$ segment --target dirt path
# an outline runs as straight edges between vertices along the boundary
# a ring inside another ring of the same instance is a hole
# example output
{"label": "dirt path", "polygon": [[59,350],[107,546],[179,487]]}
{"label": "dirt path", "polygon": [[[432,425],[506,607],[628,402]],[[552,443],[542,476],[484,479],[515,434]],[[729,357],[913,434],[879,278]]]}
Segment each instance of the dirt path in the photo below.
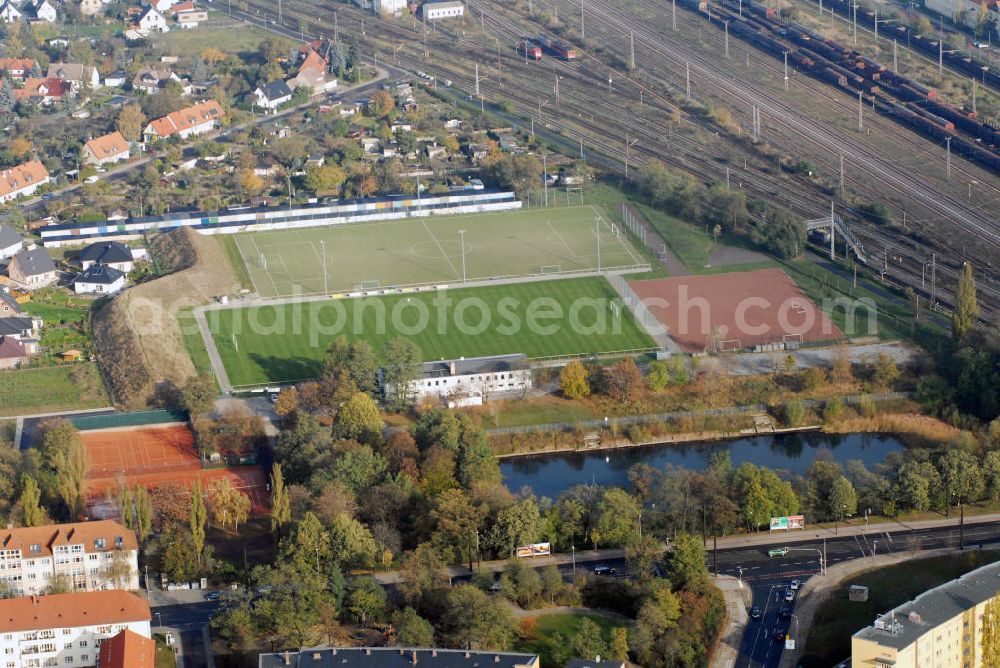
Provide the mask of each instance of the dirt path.
{"label": "dirt path", "polygon": [[692,274],[687,266],[668,246],[660,235],[639,210],[627,203],[622,203],[618,208],[622,215],[628,214],[646,233],[646,245],[657,258],[662,267],[667,271],[670,276],[686,276]]}

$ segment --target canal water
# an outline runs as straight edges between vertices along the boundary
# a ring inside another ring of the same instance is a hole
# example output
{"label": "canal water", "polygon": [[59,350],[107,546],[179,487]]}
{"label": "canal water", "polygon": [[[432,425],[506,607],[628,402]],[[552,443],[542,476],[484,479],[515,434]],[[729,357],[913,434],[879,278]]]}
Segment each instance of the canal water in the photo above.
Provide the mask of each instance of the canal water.
{"label": "canal water", "polygon": [[729,450],[734,468],[747,461],[779,471],[793,474],[804,473],[822,451],[826,451],[843,466],[849,460],[860,460],[869,468],[880,462],[890,453],[902,450],[904,446],[895,437],[877,434],[826,434],[818,432],[802,432],[713,442],[653,445],[598,451],[533,455],[501,460],[500,467],[507,487],[516,492],[526,486],[531,488],[537,496],[555,498],[560,492],[577,484],[588,483],[629,488],[628,471],[635,464],[644,463],[659,469],[671,465],[698,471],[705,469],[711,453]]}

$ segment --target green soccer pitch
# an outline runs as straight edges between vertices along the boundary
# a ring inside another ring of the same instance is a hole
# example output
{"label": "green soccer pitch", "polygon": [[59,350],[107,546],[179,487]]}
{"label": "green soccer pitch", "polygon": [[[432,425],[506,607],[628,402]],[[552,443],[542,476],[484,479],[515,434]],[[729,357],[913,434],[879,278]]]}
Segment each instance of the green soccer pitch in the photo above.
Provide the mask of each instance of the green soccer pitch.
{"label": "green soccer pitch", "polygon": [[449,284],[469,280],[594,271],[598,268],[598,245],[602,270],[634,268],[647,265],[641,255],[631,247],[623,230],[601,216],[598,210],[590,205],[463,215],[439,215],[301,229],[236,234],[235,242],[257,293],[264,297],[334,293],[404,286]]}
{"label": "green soccer pitch", "polygon": [[387,341],[404,335],[419,346],[426,360],[522,353],[534,358],[653,349],[656,345],[638,324],[603,277],[587,277],[481,287],[399,293],[385,296],[322,300],[205,311],[205,316],[231,384],[235,387],[303,380],[319,376],[324,351],[337,336],[367,340],[378,354]]}

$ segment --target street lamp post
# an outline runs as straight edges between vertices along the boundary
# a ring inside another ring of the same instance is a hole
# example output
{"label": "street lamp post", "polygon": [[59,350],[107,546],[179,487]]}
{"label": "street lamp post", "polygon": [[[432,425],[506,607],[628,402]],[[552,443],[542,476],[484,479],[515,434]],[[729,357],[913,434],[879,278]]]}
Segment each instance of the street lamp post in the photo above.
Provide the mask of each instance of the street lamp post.
{"label": "street lamp post", "polygon": [[574,579],[575,579],[576,573],[575,547],[575,544],[571,543],[572,559],[572,563]]}
{"label": "street lamp post", "polygon": [[461,251],[462,273],[462,282],[465,283],[466,281],[466,263],[465,252],[464,237],[466,230],[464,229],[459,229]]}

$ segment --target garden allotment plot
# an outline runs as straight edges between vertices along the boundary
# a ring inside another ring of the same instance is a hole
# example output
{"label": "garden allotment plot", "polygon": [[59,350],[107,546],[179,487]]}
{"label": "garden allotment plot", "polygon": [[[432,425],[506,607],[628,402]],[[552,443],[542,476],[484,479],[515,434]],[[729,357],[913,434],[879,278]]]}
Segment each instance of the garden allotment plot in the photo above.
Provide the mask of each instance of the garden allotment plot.
{"label": "garden allotment plot", "polygon": [[598,245],[601,270],[625,269],[644,265],[644,260],[630,245],[623,231],[602,217],[596,208],[585,206],[492,213],[421,217],[324,227],[239,234],[235,240],[259,295],[266,297],[375,290],[401,286],[451,284],[469,280],[594,271],[598,268]]}

